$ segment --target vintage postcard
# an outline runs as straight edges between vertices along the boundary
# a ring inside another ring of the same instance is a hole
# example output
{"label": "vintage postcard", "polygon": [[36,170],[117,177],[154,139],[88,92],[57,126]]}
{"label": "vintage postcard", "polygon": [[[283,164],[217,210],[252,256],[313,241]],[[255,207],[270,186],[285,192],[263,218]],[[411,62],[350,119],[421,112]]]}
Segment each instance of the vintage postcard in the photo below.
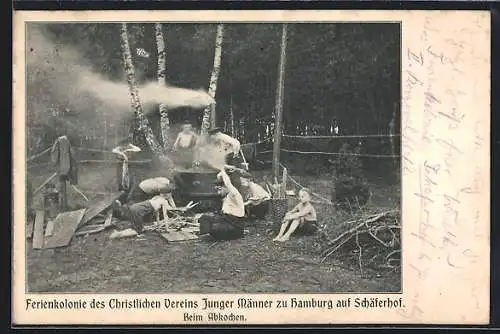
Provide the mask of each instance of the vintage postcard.
{"label": "vintage postcard", "polygon": [[487,324],[489,320],[490,158],[490,14],[484,11],[317,11],[14,11],[13,43],[14,227],[12,322],[16,325],[101,324],[229,325],[244,324]]}

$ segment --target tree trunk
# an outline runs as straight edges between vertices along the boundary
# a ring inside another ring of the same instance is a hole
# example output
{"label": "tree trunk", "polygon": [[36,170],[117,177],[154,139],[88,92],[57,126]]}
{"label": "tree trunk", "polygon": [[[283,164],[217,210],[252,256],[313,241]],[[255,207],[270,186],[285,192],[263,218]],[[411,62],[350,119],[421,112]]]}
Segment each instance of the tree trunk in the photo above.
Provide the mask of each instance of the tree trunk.
{"label": "tree trunk", "polygon": [[283,24],[282,33],[281,45],[280,62],[279,60],[278,84],[276,93],[275,110],[275,118],[273,152],[272,168],[273,170],[273,177],[279,178],[280,160],[280,146],[282,131],[283,98],[284,90],[285,71],[286,61],[287,33],[287,24]]}
{"label": "tree trunk", "polygon": [[136,85],[134,69],[127,32],[127,23],[121,23],[121,43],[125,73],[126,71],[127,81],[131,97],[131,105],[134,112],[137,123],[137,129],[143,136],[152,153],[163,161],[171,165],[171,161],[165,156],[161,147],[149,125],[149,123],[143,112],[138,90]]}
{"label": "tree trunk", "polygon": [[235,137],[235,127],[234,120],[235,122],[234,116],[233,105],[233,101],[232,88],[229,89],[231,89],[230,96],[230,105],[229,109],[230,115],[229,113],[230,121],[230,130],[231,136]]}
{"label": "tree trunk", "polygon": [[[223,34],[223,24],[219,24],[217,27],[215,46],[214,65],[211,74],[209,87],[208,94],[215,100],[216,91],[218,78],[220,71],[222,50]],[[211,105],[206,107],[203,114],[201,129],[201,133],[203,134],[207,132],[210,126],[215,127],[216,121],[215,106],[215,102]]]}
{"label": "tree trunk", "polygon": [[397,166],[398,162],[398,158],[396,157],[396,153],[394,140],[396,124],[396,111],[393,111],[393,113],[391,121],[389,123],[389,136],[391,148],[391,153],[394,157],[393,158],[394,165]]}
{"label": "tree trunk", "polygon": [[104,121],[104,133],[103,146],[103,150],[107,150],[108,144],[108,129],[107,114],[105,114]]}
{"label": "tree trunk", "polygon": [[[161,87],[166,85],[166,54],[164,38],[161,23],[155,23],[155,34],[157,47],[158,57],[158,83]],[[165,104],[159,103],[160,122],[160,126],[161,134],[163,142],[163,148],[165,152],[170,149],[171,145],[169,134],[169,130],[170,124],[167,106]]]}

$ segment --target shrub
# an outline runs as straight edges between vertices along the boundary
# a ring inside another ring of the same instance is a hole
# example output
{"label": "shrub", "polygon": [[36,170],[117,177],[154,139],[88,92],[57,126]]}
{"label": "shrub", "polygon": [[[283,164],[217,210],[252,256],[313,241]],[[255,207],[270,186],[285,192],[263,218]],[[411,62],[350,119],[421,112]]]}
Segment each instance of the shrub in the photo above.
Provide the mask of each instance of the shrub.
{"label": "shrub", "polygon": [[354,207],[365,205],[368,201],[370,196],[370,188],[366,179],[363,173],[362,166],[359,156],[360,150],[359,145],[353,149],[346,143],[341,147],[340,152],[341,153],[335,160],[330,161],[333,163],[335,171],[335,188],[334,186],[332,197],[335,201],[336,205],[342,208],[347,209]]}

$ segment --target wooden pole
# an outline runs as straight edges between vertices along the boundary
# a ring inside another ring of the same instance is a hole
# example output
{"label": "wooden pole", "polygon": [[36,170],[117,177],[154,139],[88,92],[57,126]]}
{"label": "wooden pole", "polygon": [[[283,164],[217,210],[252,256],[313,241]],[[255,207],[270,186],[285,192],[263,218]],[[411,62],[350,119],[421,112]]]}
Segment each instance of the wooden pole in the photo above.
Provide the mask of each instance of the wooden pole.
{"label": "wooden pole", "polygon": [[59,176],[59,206],[60,212],[65,212],[67,209],[68,205],[67,190],[67,186],[68,182],[66,177],[64,176]]}
{"label": "wooden pole", "polygon": [[273,155],[273,162],[272,166],[273,170],[273,178],[279,178],[280,158],[280,149],[282,126],[283,102],[284,85],[285,75],[286,58],[287,36],[287,24],[285,23],[282,27],[281,52],[280,56],[279,69],[278,81],[277,88],[275,106],[275,123],[274,132]]}

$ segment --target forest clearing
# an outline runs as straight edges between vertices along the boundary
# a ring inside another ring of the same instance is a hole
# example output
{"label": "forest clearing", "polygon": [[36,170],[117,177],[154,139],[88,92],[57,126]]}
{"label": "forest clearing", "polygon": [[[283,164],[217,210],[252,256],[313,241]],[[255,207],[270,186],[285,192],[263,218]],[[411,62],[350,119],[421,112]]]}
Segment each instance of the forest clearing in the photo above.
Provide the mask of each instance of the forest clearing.
{"label": "forest clearing", "polygon": [[[328,24],[197,24],[34,24],[28,28],[27,83],[27,292],[161,293],[204,292],[397,292],[401,291],[400,196],[400,110],[399,29],[398,25]],[[258,206],[267,210],[258,218],[249,212]],[[305,226],[314,230],[308,237],[297,233]],[[139,193],[141,200],[131,198]]]}
{"label": "forest clearing", "polygon": [[[217,242],[210,240],[200,240],[177,243],[168,243],[156,233],[150,232],[145,235],[145,240],[127,239],[109,240],[110,230],[86,236],[75,237],[68,247],[50,250],[32,250],[30,241],[27,245],[28,272],[28,292],[51,292],[140,293],[257,292],[269,293],[276,292],[304,293],[311,292],[398,292],[400,288],[400,268],[387,266],[383,263],[368,263],[372,255],[367,256],[367,263],[362,266],[364,271],[360,272],[355,249],[344,250],[321,264],[321,253],[326,241],[316,236],[311,236],[292,238],[289,244],[275,244],[271,240],[277,225],[264,222],[248,226],[244,238],[235,241]],[[398,185],[375,184],[374,196],[370,205],[380,211],[398,210],[399,200]],[[320,207],[326,234],[336,236],[347,229],[350,213],[340,212],[328,206]],[[320,192],[326,192],[329,180],[309,178],[301,178],[300,182],[312,185]],[[103,185],[97,183],[91,173],[103,174],[102,169],[93,168],[89,173],[89,189],[99,189]],[[73,202],[80,201],[77,194],[72,194]],[[109,168],[109,174],[113,175],[115,169]]]}

